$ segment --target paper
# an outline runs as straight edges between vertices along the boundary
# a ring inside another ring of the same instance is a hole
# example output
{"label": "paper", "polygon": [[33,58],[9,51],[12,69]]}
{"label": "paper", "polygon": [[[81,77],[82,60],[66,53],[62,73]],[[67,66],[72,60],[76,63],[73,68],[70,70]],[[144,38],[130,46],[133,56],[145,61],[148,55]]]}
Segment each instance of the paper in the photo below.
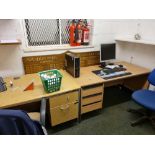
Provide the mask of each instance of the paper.
{"label": "paper", "polygon": [[107,65],[106,68],[113,69],[119,66],[117,65]]}

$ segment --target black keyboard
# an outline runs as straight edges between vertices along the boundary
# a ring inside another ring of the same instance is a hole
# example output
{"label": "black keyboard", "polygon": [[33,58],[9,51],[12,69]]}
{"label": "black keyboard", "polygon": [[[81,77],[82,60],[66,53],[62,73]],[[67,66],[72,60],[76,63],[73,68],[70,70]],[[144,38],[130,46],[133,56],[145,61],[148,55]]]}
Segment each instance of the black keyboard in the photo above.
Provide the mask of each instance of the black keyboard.
{"label": "black keyboard", "polygon": [[118,67],[112,69],[106,68],[99,70],[91,71],[97,75],[108,74],[112,74],[113,73],[122,71],[126,71],[126,68]]}
{"label": "black keyboard", "polygon": [[111,74],[116,72],[125,71],[126,71],[126,68],[118,67],[116,67],[112,69],[106,68],[100,70],[92,71],[96,74],[100,74],[100,72],[104,72],[106,74]]}
{"label": "black keyboard", "polygon": [[115,72],[126,71],[126,68],[120,67],[116,67],[111,70]]}
{"label": "black keyboard", "polygon": [[116,75],[111,75],[107,77],[103,77],[105,76],[101,77],[106,80],[110,79],[124,76],[133,74],[130,72],[123,72],[125,73],[118,75],[120,74]]}
{"label": "black keyboard", "polygon": [[106,72],[106,69],[102,69],[104,70],[98,70],[92,71],[93,73],[106,80],[119,77],[126,76],[127,75],[131,75],[132,73],[131,72],[121,71],[123,70],[119,71],[115,71],[112,69],[108,69]]}

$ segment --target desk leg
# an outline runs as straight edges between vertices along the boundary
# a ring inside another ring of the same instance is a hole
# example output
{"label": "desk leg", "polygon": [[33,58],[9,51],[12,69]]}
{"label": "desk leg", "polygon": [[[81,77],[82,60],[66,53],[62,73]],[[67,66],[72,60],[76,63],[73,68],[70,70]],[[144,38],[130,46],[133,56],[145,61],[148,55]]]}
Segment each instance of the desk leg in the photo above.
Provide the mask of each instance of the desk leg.
{"label": "desk leg", "polygon": [[82,122],[81,121],[81,88],[79,91],[79,103],[78,107],[79,105],[78,110],[78,123]]}
{"label": "desk leg", "polygon": [[42,98],[41,100],[40,113],[40,121],[43,126],[45,126],[46,112],[46,101],[47,103],[46,98]]}

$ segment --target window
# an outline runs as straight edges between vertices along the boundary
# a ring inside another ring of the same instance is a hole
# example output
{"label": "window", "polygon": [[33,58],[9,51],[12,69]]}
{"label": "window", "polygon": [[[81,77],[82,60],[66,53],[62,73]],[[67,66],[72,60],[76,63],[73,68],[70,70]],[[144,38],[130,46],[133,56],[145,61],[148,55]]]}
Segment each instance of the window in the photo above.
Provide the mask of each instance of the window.
{"label": "window", "polygon": [[36,46],[53,45],[58,45],[69,44],[69,26],[72,20],[66,19],[25,19],[25,23],[26,31],[27,42],[28,46]]}
{"label": "window", "polygon": [[33,47],[38,46],[59,45],[68,45],[69,43],[69,27],[72,21],[72,19],[26,19],[24,20],[24,24],[26,31],[26,39],[27,43],[26,46]]}

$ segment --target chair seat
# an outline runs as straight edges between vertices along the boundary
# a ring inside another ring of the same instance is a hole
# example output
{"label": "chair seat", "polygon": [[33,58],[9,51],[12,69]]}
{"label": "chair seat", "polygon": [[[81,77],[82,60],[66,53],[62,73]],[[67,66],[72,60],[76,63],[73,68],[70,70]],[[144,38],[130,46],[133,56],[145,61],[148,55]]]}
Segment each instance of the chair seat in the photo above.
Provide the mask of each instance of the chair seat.
{"label": "chair seat", "polygon": [[29,112],[31,113],[27,113],[31,119],[36,121],[40,122],[40,113],[38,112]]}
{"label": "chair seat", "polygon": [[0,135],[41,135],[45,134],[40,123],[38,121],[34,121],[28,117],[27,113],[25,111],[21,110],[16,110],[4,109],[0,109]]}
{"label": "chair seat", "polygon": [[135,91],[132,95],[132,99],[138,103],[139,104],[145,107],[146,108],[148,108],[150,110],[155,110],[155,91],[147,90],[137,90],[139,91]]}

